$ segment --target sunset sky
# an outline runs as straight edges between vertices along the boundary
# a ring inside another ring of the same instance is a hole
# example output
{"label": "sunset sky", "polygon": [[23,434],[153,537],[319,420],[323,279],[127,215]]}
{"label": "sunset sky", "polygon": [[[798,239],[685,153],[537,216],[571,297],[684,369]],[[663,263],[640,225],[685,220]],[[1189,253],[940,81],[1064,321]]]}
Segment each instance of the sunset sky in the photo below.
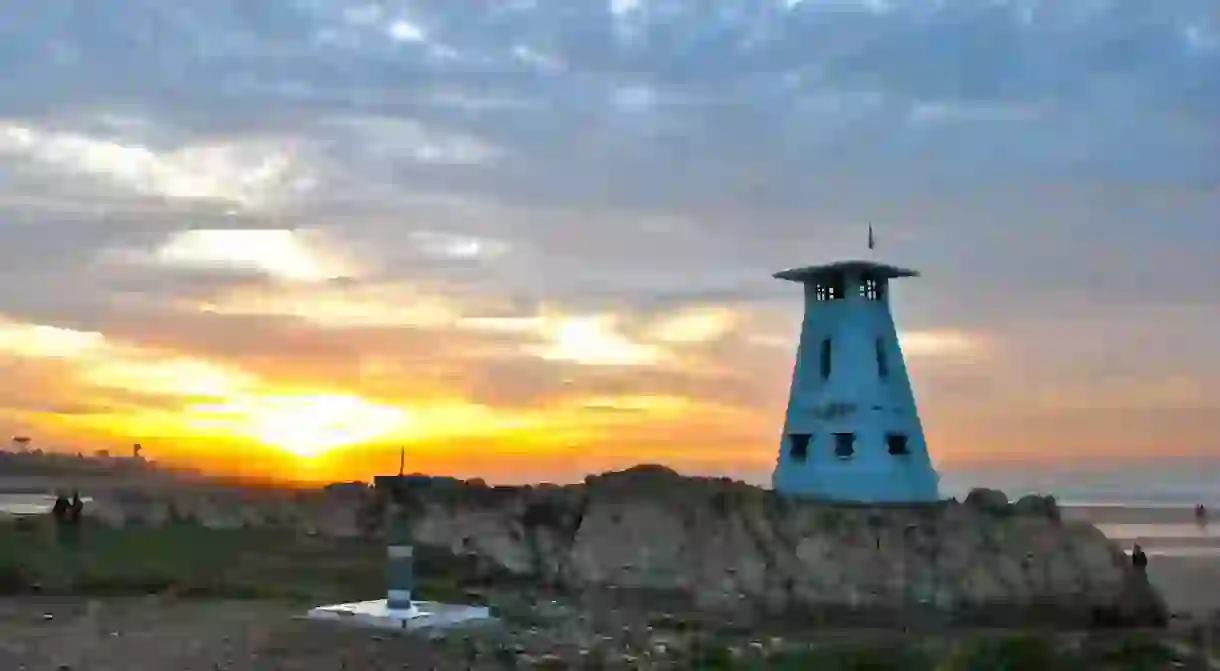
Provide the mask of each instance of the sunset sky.
{"label": "sunset sky", "polygon": [[142,444],[150,458],[217,471],[320,481],[396,471],[400,444],[410,469],[502,481],[565,480],[642,461],[766,482],[776,454],[801,309],[800,288],[769,277],[777,269],[866,255],[867,225],[876,227],[879,258],[925,273],[895,286],[894,306],[934,459],[945,469],[992,463],[1209,455],[1220,448],[1220,18],[1215,0],[411,0],[362,3],[333,0],[24,1],[0,20],[0,413],[0,430],[32,437],[32,446],[75,452]]}

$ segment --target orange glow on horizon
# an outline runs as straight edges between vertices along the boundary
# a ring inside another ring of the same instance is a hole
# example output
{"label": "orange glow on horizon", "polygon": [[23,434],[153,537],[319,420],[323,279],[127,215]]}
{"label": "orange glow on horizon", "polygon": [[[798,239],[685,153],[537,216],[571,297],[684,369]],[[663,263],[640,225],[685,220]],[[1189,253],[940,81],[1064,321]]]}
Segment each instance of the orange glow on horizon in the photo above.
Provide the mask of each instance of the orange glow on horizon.
{"label": "orange glow on horizon", "polygon": [[397,408],[372,403],[351,395],[307,395],[258,397],[208,405],[204,404],[192,405],[184,410],[184,426],[201,435],[210,434],[251,439],[259,443],[304,458],[314,457],[335,449],[410,431],[413,421],[409,414]]}
{"label": "orange glow on horizon", "polygon": [[[285,319],[303,319],[279,355],[244,360],[221,353],[199,354],[190,346],[152,348],[101,333],[0,319],[0,359],[22,374],[21,396],[32,401],[0,408],[14,435],[33,435],[35,447],[55,444],[65,451],[91,453],[100,446],[143,444],[146,456],[168,465],[194,467],[210,473],[305,483],[368,478],[397,469],[399,448],[407,449],[409,471],[482,478],[490,482],[571,481],[590,473],[656,462],[686,472],[766,480],[775,458],[794,345],[728,309],[708,305],[635,322],[621,315],[549,312],[531,317],[466,317],[455,303],[432,302],[424,312],[387,309],[385,315],[335,312],[337,303],[322,301],[315,315],[298,285],[291,286],[289,303],[269,301],[266,309]],[[1141,440],[1156,438],[1156,422],[1114,424],[1112,430],[1075,417],[1071,399],[1089,399],[1086,388],[1021,388],[1007,396],[1021,402],[1007,407],[974,395],[946,394],[939,381],[987,367],[994,379],[1017,379],[1011,362],[995,359],[1001,349],[973,334],[946,330],[902,333],[904,348],[917,373],[921,409],[934,459],[942,468],[1016,457],[1033,462],[1063,459],[1062,455],[1138,454]],[[1137,408],[1150,401],[1182,405],[1201,391],[1190,379],[1166,378],[1161,385],[1111,386],[1102,399],[1115,408]],[[397,333],[375,330],[401,321],[437,330],[401,352]],[[338,333],[339,354],[309,346],[317,333]],[[361,310],[374,311],[376,300],[399,295],[371,292]],[[256,311],[260,304],[252,302],[232,309]],[[1092,433],[1088,451],[1076,437]]]}

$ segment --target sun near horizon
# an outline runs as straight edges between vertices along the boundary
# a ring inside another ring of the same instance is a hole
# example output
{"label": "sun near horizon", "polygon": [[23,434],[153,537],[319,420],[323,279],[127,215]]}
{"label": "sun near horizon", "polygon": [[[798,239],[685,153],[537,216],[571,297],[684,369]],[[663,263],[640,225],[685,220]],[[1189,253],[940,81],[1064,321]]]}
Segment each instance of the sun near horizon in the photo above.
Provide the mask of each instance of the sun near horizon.
{"label": "sun near horizon", "polygon": [[[1213,453],[1220,430],[1218,276],[1220,189],[1220,27],[1209,3],[1150,3],[1138,14],[1112,3],[827,2],[776,0],[741,10],[690,1],[674,12],[644,0],[497,3],[453,13],[451,3],[261,2],[253,12],[192,1],[109,5],[95,16],[35,3],[3,20],[16,49],[0,107],[0,430],[49,450],[121,452],[139,442],[151,458],[225,474],[301,480],[362,479],[397,468],[399,447],[409,450],[408,468],[509,482],[562,479],[645,462],[766,483],[777,456],[803,303],[799,288],[771,278],[776,270],[865,257],[923,273],[893,290],[893,311],[931,455],[937,465],[1099,463]],[[154,31],[150,39],[117,40],[135,25]]]}
{"label": "sun near horizon", "polygon": [[[462,355],[484,353],[491,360],[460,366],[436,357],[444,338],[392,357],[381,340],[371,340],[374,355],[343,357],[347,367],[302,358],[286,348],[273,358],[227,360],[170,348],[123,333],[116,336],[10,321],[0,324],[0,351],[29,370],[42,370],[25,391],[59,399],[61,407],[20,414],[15,432],[70,451],[138,442],[154,460],[224,475],[298,484],[367,479],[396,469],[400,449],[407,450],[409,471],[482,478],[493,482],[578,481],[584,474],[657,462],[687,473],[725,475],[765,483],[774,462],[796,337],[782,335],[784,322],[798,321],[799,305],[785,306],[788,311],[743,313],[740,308],[709,306],[643,319],[611,314],[567,316],[550,310],[528,318],[464,317],[460,304],[436,302],[448,319],[432,326],[463,342]],[[997,360],[999,342],[968,331],[905,331],[901,337],[919,396],[934,459],[940,467],[1014,458],[1035,464],[1055,454],[988,435],[994,427],[1047,410],[1034,404],[1007,418],[986,405],[942,398],[943,376],[983,365],[1008,368],[1021,363]],[[297,286],[293,312],[323,322],[335,314],[324,287],[315,302],[302,299]],[[376,312],[396,307],[364,303],[366,321],[390,320]],[[1139,454],[1138,443],[1130,440],[1124,450],[1108,444],[1110,457]],[[558,366],[562,374],[539,380],[537,367]],[[356,344],[359,331],[336,331]],[[218,304],[210,302],[197,310],[214,314]],[[1026,427],[1023,436],[1038,435],[1038,427]],[[1154,392],[1175,393],[1170,385]]]}
{"label": "sun near horizon", "polygon": [[[571,468],[607,469],[647,461],[667,460],[700,468],[710,462],[729,469],[749,456],[725,454],[725,446],[749,433],[752,412],[685,392],[627,389],[591,393],[580,388],[584,376],[649,375],[654,366],[681,366],[687,354],[666,349],[674,344],[693,345],[722,336],[731,317],[724,310],[702,310],[666,317],[636,342],[615,330],[616,317],[544,315],[530,319],[456,319],[453,329],[481,334],[534,333],[509,351],[526,360],[569,363],[573,378],[556,382],[556,393],[527,405],[481,403],[460,389],[448,390],[421,377],[412,381],[409,367],[392,366],[405,377],[387,380],[366,368],[353,379],[339,375],[327,381],[309,368],[242,366],[121,340],[98,333],[9,322],[0,327],[0,347],[29,365],[58,369],[61,375],[46,379],[45,393],[76,398],[70,412],[28,413],[20,435],[50,436],[55,444],[138,442],[149,456],[170,464],[191,465],[224,475],[241,475],[293,481],[327,481],[387,472],[402,446],[410,449],[412,469],[465,473],[498,479],[575,476]],[[701,433],[722,426],[721,437],[706,444],[711,454],[689,454],[674,437],[684,434],[706,440]],[[505,384],[529,382],[526,370]],[[312,303],[296,303],[296,310],[311,309]],[[377,390],[375,398],[360,386]]]}

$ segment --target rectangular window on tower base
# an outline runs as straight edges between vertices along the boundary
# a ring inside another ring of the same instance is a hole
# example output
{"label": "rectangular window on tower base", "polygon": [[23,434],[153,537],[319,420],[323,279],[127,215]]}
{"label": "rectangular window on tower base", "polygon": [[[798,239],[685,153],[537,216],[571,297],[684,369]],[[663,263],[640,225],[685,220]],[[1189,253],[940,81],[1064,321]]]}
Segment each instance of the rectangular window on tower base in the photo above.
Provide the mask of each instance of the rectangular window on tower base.
{"label": "rectangular window on tower base", "polygon": [[834,436],[835,447],[834,445],[835,456],[841,459],[850,459],[854,454],[854,449],[855,435],[852,433],[836,433]]}
{"label": "rectangular window on tower base", "polygon": [[897,456],[905,455],[909,454],[908,439],[906,435],[894,433],[887,434],[886,440],[889,454]]}
{"label": "rectangular window on tower base", "polygon": [[789,434],[789,455],[793,460],[802,462],[806,461],[808,454],[808,446],[811,436],[808,434]]}

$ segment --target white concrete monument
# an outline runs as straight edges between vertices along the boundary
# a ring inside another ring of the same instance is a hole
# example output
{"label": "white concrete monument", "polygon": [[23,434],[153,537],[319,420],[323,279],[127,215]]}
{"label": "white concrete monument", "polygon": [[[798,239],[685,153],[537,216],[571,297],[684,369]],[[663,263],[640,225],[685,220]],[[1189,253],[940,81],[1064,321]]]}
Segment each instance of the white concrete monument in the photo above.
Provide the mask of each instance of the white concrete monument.
{"label": "white concrete monument", "polygon": [[445,628],[466,623],[490,619],[491,615],[488,607],[414,600],[414,551],[407,524],[400,513],[392,517],[389,528],[388,559],[388,581],[387,598],[375,600],[322,606],[310,610],[306,617],[310,619],[334,621],[381,629],[412,630],[427,628]]}
{"label": "white concrete monument", "polygon": [[888,290],[891,279],[917,276],[917,272],[869,261],[848,261],[826,265],[791,269],[775,274],[775,278],[802,283],[805,295],[805,310],[778,461],[773,476],[773,487],[782,494],[852,502],[925,502],[939,499],[938,478],[929,455],[889,304]]}

